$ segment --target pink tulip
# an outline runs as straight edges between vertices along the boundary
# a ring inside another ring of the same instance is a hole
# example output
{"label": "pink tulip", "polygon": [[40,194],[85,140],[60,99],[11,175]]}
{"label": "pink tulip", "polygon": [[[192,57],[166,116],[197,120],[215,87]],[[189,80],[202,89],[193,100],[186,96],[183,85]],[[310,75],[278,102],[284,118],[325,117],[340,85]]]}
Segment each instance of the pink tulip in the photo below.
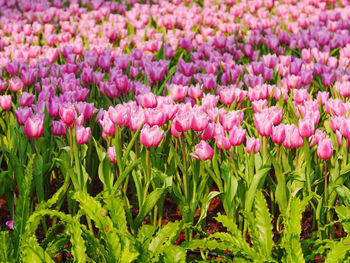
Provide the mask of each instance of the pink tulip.
{"label": "pink tulip", "polygon": [[76,140],[79,145],[84,144],[88,142],[91,135],[91,128],[89,127],[86,128],[82,126],[76,126]]}
{"label": "pink tulip", "polygon": [[330,158],[332,156],[333,152],[333,147],[332,140],[330,139],[324,139],[320,141],[319,141],[317,149],[317,154],[319,158],[326,160]]}
{"label": "pink tulip", "polygon": [[6,91],[8,87],[7,81],[5,80],[1,80],[0,78],[0,92]]}
{"label": "pink tulip", "polygon": [[250,154],[252,151],[254,147],[254,152],[255,154],[259,152],[260,151],[261,143],[259,138],[255,139],[257,138],[247,138],[246,145],[246,149],[248,154]]}
{"label": "pink tulip", "polygon": [[318,144],[320,140],[326,139],[326,134],[327,136],[326,132],[322,131],[318,129],[317,129],[314,135],[311,136],[309,140],[310,140],[310,145],[308,146],[312,147],[317,144]]}
{"label": "pink tulip", "polygon": [[239,111],[229,111],[228,113],[219,115],[220,122],[225,130],[227,131],[231,130],[234,126],[238,126],[240,123],[240,115],[242,114],[244,114]]}
{"label": "pink tulip", "polygon": [[164,131],[159,129],[159,126],[155,125],[156,126],[151,127],[147,124],[145,124],[141,130],[140,139],[142,145],[146,147],[155,147],[159,145],[162,140],[164,136]]}
{"label": "pink tulip", "polygon": [[114,107],[114,108],[111,106],[109,107],[108,112],[110,118],[113,122],[118,124],[118,126],[127,126],[129,125],[130,117],[130,108],[124,105],[119,104]]}
{"label": "pink tulip", "polygon": [[23,132],[26,135],[30,138],[38,138],[42,136],[44,131],[44,115],[36,115],[32,117],[31,117],[25,122]]}
{"label": "pink tulip", "polygon": [[12,100],[11,95],[1,95],[0,98],[0,108],[1,108],[6,111],[10,109],[12,105]]}
{"label": "pink tulip", "polygon": [[52,123],[52,134],[56,136],[65,136],[66,134],[65,124],[61,121],[57,121],[53,120]]}
{"label": "pink tulip", "polygon": [[14,110],[17,120],[18,124],[21,126],[23,126],[24,125],[26,120],[29,118],[33,116],[32,108],[28,107],[23,107],[25,108],[19,108],[15,110]]}
{"label": "pink tulip", "polygon": [[273,126],[271,138],[274,143],[281,144],[284,142],[286,135],[285,129],[285,125],[283,124],[281,124],[277,126]]}
{"label": "pink tulip", "polygon": [[117,159],[116,161],[116,153],[114,145],[113,147],[109,147],[107,151],[107,153],[109,157],[110,162],[112,163],[116,163]]}
{"label": "pink tulip", "polygon": [[179,112],[178,112],[174,120],[174,124],[177,131],[181,132],[185,132],[191,129],[193,117],[193,113],[189,111],[181,111]]}
{"label": "pink tulip", "polygon": [[11,91],[16,92],[20,90],[22,90],[22,89],[24,85],[22,81],[19,77],[14,77],[9,80],[9,87]]}
{"label": "pink tulip", "polygon": [[5,223],[8,228],[12,230],[14,230],[14,225],[13,227],[14,221],[15,220],[10,220]]}
{"label": "pink tulip", "polygon": [[188,87],[186,86],[175,84],[170,84],[168,87],[168,88],[170,91],[174,100],[176,101],[180,101],[184,99],[187,95],[188,89]]}
{"label": "pink tulip", "polygon": [[225,151],[227,151],[231,148],[231,144],[228,138],[224,135],[220,134],[215,137],[216,142],[216,146],[221,150],[225,149]]}
{"label": "pink tulip", "polygon": [[73,124],[77,114],[76,111],[76,110],[73,104],[69,104],[71,105],[61,106],[59,110],[59,115],[61,119],[67,126],[71,126]]}
{"label": "pink tulip", "polygon": [[157,100],[156,95],[151,92],[148,92],[148,93],[137,95],[136,100],[143,108],[153,108],[157,107],[158,103]]}
{"label": "pink tulip", "polygon": [[115,134],[116,128],[115,124],[110,118],[108,112],[104,112],[103,117],[104,118],[99,121],[100,125],[101,124],[103,132],[107,135],[113,136]]}
{"label": "pink tulip", "polygon": [[246,133],[247,131],[240,126],[234,126],[232,130],[230,131],[229,135],[229,139],[230,141],[232,146],[238,146],[242,144],[246,135]]}
{"label": "pink tulip", "polygon": [[159,127],[164,125],[166,121],[166,115],[164,111],[158,108],[154,108],[156,109],[149,109],[145,110],[145,122],[151,126],[157,125]]}
{"label": "pink tulip", "polygon": [[199,132],[205,130],[207,127],[209,123],[209,119],[206,113],[199,111],[198,111],[193,114],[193,116],[191,126],[191,128],[195,131]]}
{"label": "pink tulip", "polygon": [[315,130],[315,126],[313,120],[308,118],[304,118],[306,119],[299,119],[298,125],[298,129],[300,136],[307,138],[308,138],[312,135],[313,135]]}
{"label": "pink tulip", "polygon": [[337,142],[339,147],[343,146],[342,145],[342,134],[338,131],[336,131]]}
{"label": "pink tulip", "polygon": [[206,141],[202,140],[200,143],[195,146],[195,153],[190,153],[190,156],[198,160],[203,160],[205,161],[213,157],[214,153],[214,151],[212,148]]}
{"label": "pink tulip", "polygon": [[21,106],[25,106],[30,107],[34,102],[35,98],[34,94],[31,94],[26,92],[22,92],[21,96],[19,100],[19,103]]}
{"label": "pink tulip", "polygon": [[138,129],[142,124],[145,120],[144,112],[141,110],[136,110],[138,111],[131,112],[129,124],[129,128],[133,131],[137,131]]}
{"label": "pink tulip", "polygon": [[254,123],[256,128],[261,136],[265,136],[267,137],[271,136],[272,132],[273,123],[271,119],[269,118],[268,114],[262,113],[258,113],[254,114]]}
{"label": "pink tulip", "polygon": [[197,84],[195,85],[191,85],[188,90],[188,94],[191,98],[196,99],[200,99],[202,97],[203,93],[203,91],[201,85]]}

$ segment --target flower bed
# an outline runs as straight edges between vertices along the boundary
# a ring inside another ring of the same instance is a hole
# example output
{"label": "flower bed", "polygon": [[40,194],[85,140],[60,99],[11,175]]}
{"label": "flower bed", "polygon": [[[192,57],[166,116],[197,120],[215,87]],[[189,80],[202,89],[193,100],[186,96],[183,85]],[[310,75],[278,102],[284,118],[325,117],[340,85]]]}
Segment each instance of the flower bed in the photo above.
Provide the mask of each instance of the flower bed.
{"label": "flower bed", "polygon": [[[118,2],[98,0],[67,1],[63,0],[45,1],[0,1],[0,201],[5,204],[7,221],[0,233],[0,261],[51,262],[64,253],[76,262],[180,262],[218,258],[225,260],[309,262],[315,260],[341,262],[349,258],[350,204],[349,157],[350,119],[350,11],[348,1],[230,1],[128,1]],[[215,213],[213,225],[221,224],[214,233],[207,230],[206,220],[214,201],[220,203]],[[165,214],[170,208],[163,205],[176,205],[176,220]]]}

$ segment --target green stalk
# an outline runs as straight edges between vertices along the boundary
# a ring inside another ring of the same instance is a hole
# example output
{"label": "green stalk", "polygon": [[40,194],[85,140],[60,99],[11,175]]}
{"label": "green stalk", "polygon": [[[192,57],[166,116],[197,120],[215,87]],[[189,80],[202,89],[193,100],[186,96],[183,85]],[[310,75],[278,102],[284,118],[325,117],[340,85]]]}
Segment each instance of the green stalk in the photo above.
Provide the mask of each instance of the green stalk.
{"label": "green stalk", "polygon": [[185,198],[187,201],[188,196],[187,181],[187,177],[186,173],[187,169],[186,160],[186,156],[185,145],[184,136],[182,136],[181,139],[182,145],[183,161],[184,168],[185,172],[183,175],[184,191]]}

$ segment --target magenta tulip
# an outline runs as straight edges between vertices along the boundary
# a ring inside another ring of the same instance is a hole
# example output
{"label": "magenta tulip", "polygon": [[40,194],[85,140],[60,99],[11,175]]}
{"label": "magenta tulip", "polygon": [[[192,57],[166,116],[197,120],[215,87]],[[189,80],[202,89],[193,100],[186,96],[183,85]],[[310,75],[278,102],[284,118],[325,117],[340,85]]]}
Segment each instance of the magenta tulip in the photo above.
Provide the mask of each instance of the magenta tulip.
{"label": "magenta tulip", "polygon": [[111,163],[116,163],[117,159],[116,161],[116,153],[114,145],[113,147],[109,147],[107,151],[108,156]]}
{"label": "magenta tulip", "polygon": [[242,144],[246,135],[246,133],[247,131],[240,126],[234,126],[232,130],[230,131],[229,138],[230,141],[232,146],[238,146]]}
{"label": "magenta tulip", "polygon": [[91,135],[91,128],[89,127],[86,128],[82,126],[76,126],[76,140],[79,145],[84,144],[88,142]]}
{"label": "magenta tulip", "polygon": [[52,123],[52,134],[55,136],[65,136],[66,134],[65,124],[61,121],[57,121],[53,120]]}
{"label": "magenta tulip", "polygon": [[44,131],[44,115],[35,115],[35,116],[28,118],[24,125],[23,133],[29,137],[30,138],[38,138],[42,136]]}
{"label": "magenta tulip", "polygon": [[26,92],[22,92],[21,96],[19,100],[19,103],[21,106],[25,106],[30,107],[34,102],[35,98],[34,94],[31,94]]}
{"label": "magenta tulip", "polygon": [[246,145],[246,149],[248,154],[250,154],[252,151],[254,147],[254,152],[255,154],[259,152],[260,151],[261,143],[259,138],[247,138]]}
{"label": "magenta tulip", "polygon": [[206,141],[202,140],[200,143],[195,146],[195,153],[190,153],[190,156],[198,160],[203,160],[205,161],[213,157],[214,153],[214,151],[212,148]]}
{"label": "magenta tulip", "polygon": [[77,114],[74,105],[70,104],[71,105],[61,106],[59,110],[59,115],[61,119],[67,126],[71,126],[73,124]]}
{"label": "magenta tulip", "polygon": [[333,152],[333,147],[332,140],[330,139],[324,139],[320,141],[319,141],[317,149],[317,154],[319,158],[326,160],[330,158],[332,156]]}
{"label": "magenta tulip", "polygon": [[10,109],[12,105],[12,100],[11,95],[3,95],[1,96],[0,97],[0,108],[1,108],[6,111]]}
{"label": "magenta tulip", "polygon": [[142,145],[146,147],[155,147],[159,145],[162,140],[164,136],[164,131],[159,129],[159,126],[155,125],[156,126],[151,127],[147,124],[145,124],[141,130],[140,139]]}
{"label": "magenta tulip", "polygon": [[33,116],[32,108],[28,107],[23,107],[25,108],[19,108],[15,110],[14,110],[17,120],[18,124],[21,126],[23,126],[24,125],[26,120],[29,118]]}

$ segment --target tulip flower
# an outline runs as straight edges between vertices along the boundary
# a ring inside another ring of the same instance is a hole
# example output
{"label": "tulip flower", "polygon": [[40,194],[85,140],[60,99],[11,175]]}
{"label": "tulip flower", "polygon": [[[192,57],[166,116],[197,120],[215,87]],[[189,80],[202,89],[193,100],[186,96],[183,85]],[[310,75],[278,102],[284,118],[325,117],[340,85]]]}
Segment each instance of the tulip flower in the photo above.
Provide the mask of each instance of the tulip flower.
{"label": "tulip flower", "polygon": [[158,103],[157,100],[156,95],[151,92],[147,92],[149,93],[141,94],[136,96],[136,100],[140,106],[141,105],[144,108],[153,108],[157,107]]}
{"label": "tulip flower", "polygon": [[181,111],[177,113],[175,118],[174,120],[174,124],[177,131],[181,132],[185,132],[191,129],[193,118],[193,113],[188,111]]}
{"label": "tulip flower", "polygon": [[226,149],[224,150],[228,151],[231,147],[231,144],[229,140],[225,135],[220,134],[216,136],[215,135],[216,145],[220,150]]}
{"label": "tulip flower", "polygon": [[165,112],[158,108],[154,108],[156,109],[149,109],[145,110],[145,122],[151,126],[155,126],[153,125],[159,126],[159,127],[164,125],[166,121],[166,116]]}
{"label": "tulip flower", "polygon": [[212,148],[206,141],[202,140],[200,143],[195,146],[195,153],[190,153],[190,156],[198,160],[203,160],[205,161],[213,157],[214,153],[214,151]]}
{"label": "tulip flower", "polygon": [[191,126],[191,128],[195,131],[199,132],[205,130],[207,127],[209,123],[209,119],[206,113],[199,111],[197,113],[196,111],[193,115]]}
{"label": "tulip flower", "polygon": [[283,124],[281,124],[277,126],[273,126],[272,131],[272,133],[271,138],[274,143],[281,144],[284,142],[286,135],[285,129],[285,125]]}
{"label": "tulip flower", "polygon": [[109,157],[110,162],[112,163],[116,163],[117,159],[116,161],[116,153],[114,145],[113,147],[109,147],[107,151],[107,153]]}
{"label": "tulip flower", "polygon": [[107,135],[109,135],[113,136],[115,134],[116,128],[115,124],[110,118],[108,112],[104,112],[103,117],[104,118],[99,121],[100,125],[101,124],[103,132]]}
{"label": "tulip flower", "polygon": [[306,118],[304,119],[299,119],[298,125],[298,129],[300,136],[307,138],[314,134],[315,128],[314,122],[312,119]]}
{"label": "tulip flower", "polygon": [[91,135],[91,128],[89,127],[86,128],[82,126],[76,126],[76,140],[79,145],[84,144],[88,142]]}
{"label": "tulip flower", "polygon": [[21,96],[19,100],[19,103],[21,106],[25,106],[30,107],[34,102],[35,98],[34,94],[31,94],[26,92],[22,92]]}
{"label": "tulip flower", "polygon": [[11,91],[16,92],[20,90],[22,90],[22,89],[24,85],[22,81],[19,77],[14,77],[9,80],[9,88]]}
{"label": "tulip flower", "polygon": [[33,114],[32,108],[28,107],[23,107],[25,108],[19,108],[15,110],[14,110],[17,120],[18,124],[21,126],[23,126],[24,125],[26,120],[34,115]]}
{"label": "tulip flower", "polygon": [[61,119],[66,125],[66,126],[70,126],[73,124],[77,114],[74,105],[70,104],[71,105],[61,106],[59,110],[59,115]]}
{"label": "tulip flower", "polygon": [[234,126],[232,130],[230,131],[229,135],[229,139],[230,141],[232,146],[238,146],[242,144],[246,135],[246,133],[247,131],[240,126]]}
{"label": "tulip flower", "polygon": [[248,154],[250,154],[252,151],[254,147],[254,152],[255,154],[259,152],[260,151],[261,143],[259,138],[255,139],[257,138],[247,138],[246,145],[246,149]]}
{"label": "tulip flower", "polygon": [[155,125],[156,126],[151,127],[147,124],[145,124],[141,130],[140,139],[141,144],[146,147],[157,147],[160,143],[162,140],[164,136],[164,131],[159,129],[159,126]]}
{"label": "tulip flower", "polygon": [[324,139],[319,141],[317,149],[317,153],[318,157],[324,160],[326,160],[330,158],[332,156],[333,152],[333,147],[332,140],[330,139]]}
{"label": "tulip flower", "polygon": [[35,116],[28,118],[24,125],[23,134],[27,135],[30,138],[38,138],[42,136],[44,131],[44,115],[35,115]]}
{"label": "tulip flower", "polygon": [[6,111],[10,109],[12,105],[12,100],[11,95],[3,95],[1,96],[0,97],[0,108],[1,108]]}
{"label": "tulip flower", "polygon": [[65,136],[66,134],[65,124],[61,121],[57,121],[53,120],[52,123],[52,134],[56,136]]}

